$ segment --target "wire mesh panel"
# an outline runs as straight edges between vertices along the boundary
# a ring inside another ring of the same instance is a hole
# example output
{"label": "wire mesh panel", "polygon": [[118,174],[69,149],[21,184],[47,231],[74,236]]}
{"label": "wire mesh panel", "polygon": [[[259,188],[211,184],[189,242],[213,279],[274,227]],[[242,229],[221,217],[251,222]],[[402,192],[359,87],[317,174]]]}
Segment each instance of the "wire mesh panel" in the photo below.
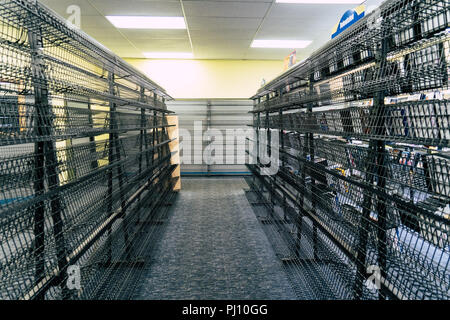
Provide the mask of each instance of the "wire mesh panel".
{"label": "wire mesh panel", "polygon": [[391,0],[382,4],[379,9],[354,25],[301,63],[266,85],[253,97],[255,101],[253,126],[258,132],[257,139],[264,135],[269,141],[258,140],[257,144],[266,143],[272,145],[270,138],[275,130],[279,132],[279,171],[273,175],[267,175],[263,164],[248,165],[254,175],[250,185],[264,200],[269,212],[263,223],[273,225],[274,246],[296,282],[311,292],[308,298],[325,299],[450,299],[449,251],[450,217],[449,81],[450,43],[449,24],[450,10],[449,1]]}
{"label": "wire mesh panel", "polygon": [[[182,176],[211,175],[238,175],[249,174],[245,164],[245,131],[240,129],[246,126],[248,122],[252,117],[248,112],[252,107],[252,100],[206,100],[190,101],[177,99],[176,101],[168,103],[168,107],[177,114],[180,120],[180,142],[182,146],[180,154],[182,160],[181,171]],[[208,139],[208,135],[213,135],[219,132],[222,136],[219,146],[216,136],[213,146]],[[224,150],[221,153],[213,152],[213,148],[218,146]],[[195,142],[199,139],[206,138],[199,145]]]}
{"label": "wire mesh panel", "polygon": [[113,277],[119,288],[141,262],[133,244],[144,224],[158,217],[159,208],[171,196],[173,180],[166,116],[169,112],[164,103],[170,98],[164,90],[116,56],[84,34],[69,27],[64,21],[38,2],[29,0],[1,0],[0,5],[0,271],[0,299],[65,299],[120,298],[120,289],[106,297],[102,290]]}

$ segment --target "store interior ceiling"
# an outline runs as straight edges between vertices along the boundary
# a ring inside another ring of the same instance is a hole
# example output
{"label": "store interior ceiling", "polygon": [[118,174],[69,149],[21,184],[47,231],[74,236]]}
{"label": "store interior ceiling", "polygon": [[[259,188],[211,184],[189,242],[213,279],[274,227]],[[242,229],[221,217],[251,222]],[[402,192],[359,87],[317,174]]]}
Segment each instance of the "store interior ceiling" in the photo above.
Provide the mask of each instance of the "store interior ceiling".
{"label": "store interior ceiling", "polygon": [[[39,0],[67,19],[70,15],[67,11],[68,7],[75,5],[81,9],[81,29],[102,44],[123,58],[145,58],[147,52],[169,52],[192,53],[194,59],[257,60],[283,60],[294,48],[251,48],[252,40],[311,40],[311,44],[305,48],[297,49],[297,60],[302,60],[326,43],[331,37],[333,27],[347,10],[358,6],[358,4],[310,4],[280,3],[274,0],[73,0]],[[186,29],[117,29],[105,16],[141,16],[164,17],[183,17],[186,25]],[[374,10],[384,0],[368,0],[360,2],[366,5],[366,12]]]}

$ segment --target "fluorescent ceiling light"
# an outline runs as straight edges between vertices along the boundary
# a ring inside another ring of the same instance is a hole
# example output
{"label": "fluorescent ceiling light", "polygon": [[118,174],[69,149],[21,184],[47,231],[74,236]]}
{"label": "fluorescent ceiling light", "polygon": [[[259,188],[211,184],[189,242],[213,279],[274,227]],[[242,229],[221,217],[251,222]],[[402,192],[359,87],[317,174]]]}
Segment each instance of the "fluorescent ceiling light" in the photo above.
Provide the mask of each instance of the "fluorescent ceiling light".
{"label": "fluorescent ceiling light", "polygon": [[364,0],[276,0],[276,3],[288,3],[307,4],[360,4],[364,2]]}
{"label": "fluorescent ceiling light", "polygon": [[193,59],[194,57],[193,53],[187,52],[147,52],[143,53],[146,58],[165,59]]}
{"label": "fluorescent ceiling light", "polygon": [[164,17],[142,16],[105,16],[116,28],[129,29],[186,29],[185,21],[183,17]]}
{"label": "fluorescent ceiling light", "polygon": [[300,48],[304,48],[308,46],[313,42],[309,40],[254,40],[251,45],[251,47],[256,48],[289,48],[293,49]]}

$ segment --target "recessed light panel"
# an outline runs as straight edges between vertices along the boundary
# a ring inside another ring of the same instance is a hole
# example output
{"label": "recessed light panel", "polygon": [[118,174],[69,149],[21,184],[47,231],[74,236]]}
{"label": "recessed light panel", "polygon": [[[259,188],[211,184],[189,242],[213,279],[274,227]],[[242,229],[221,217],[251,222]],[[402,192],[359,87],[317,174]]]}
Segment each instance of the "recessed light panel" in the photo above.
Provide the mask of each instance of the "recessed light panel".
{"label": "recessed light panel", "polygon": [[359,0],[276,0],[276,3],[287,3],[306,4],[360,4],[365,1]]}
{"label": "recessed light panel", "polygon": [[125,29],[186,29],[185,21],[183,17],[164,17],[142,16],[105,16],[116,28]]}

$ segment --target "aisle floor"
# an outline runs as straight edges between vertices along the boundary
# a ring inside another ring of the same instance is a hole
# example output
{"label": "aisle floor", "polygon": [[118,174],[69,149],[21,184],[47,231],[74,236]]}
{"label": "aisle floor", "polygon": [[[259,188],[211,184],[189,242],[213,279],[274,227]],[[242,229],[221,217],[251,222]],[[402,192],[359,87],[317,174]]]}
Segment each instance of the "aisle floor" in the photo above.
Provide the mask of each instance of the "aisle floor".
{"label": "aisle floor", "polygon": [[183,178],[183,188],[173,206],[167,228],[154,253],[152,262],[139,283],[136,299],[296,299],[295,294],[283,269],[253,212],[244,192],[248,187],[243,178]]}

